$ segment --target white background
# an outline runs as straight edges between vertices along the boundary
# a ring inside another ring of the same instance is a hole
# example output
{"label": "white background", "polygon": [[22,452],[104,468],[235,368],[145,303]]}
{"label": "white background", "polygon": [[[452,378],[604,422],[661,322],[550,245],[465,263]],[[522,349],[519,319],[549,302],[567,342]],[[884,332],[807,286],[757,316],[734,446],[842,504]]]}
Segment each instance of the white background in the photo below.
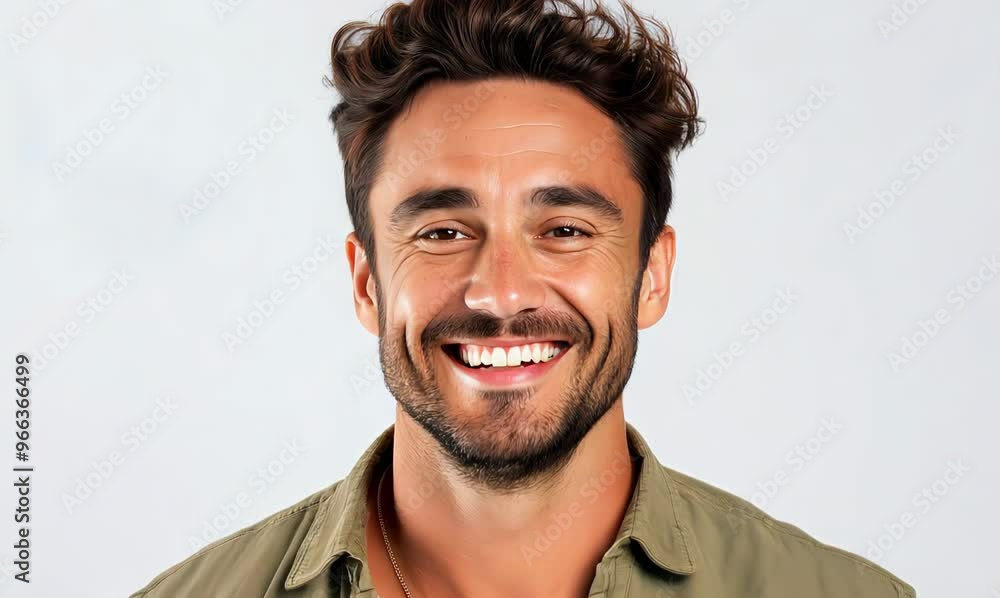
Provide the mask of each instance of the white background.
{"label": "white background", "polygon": [[[7,389],[0,429],[1,460],[13,466],[14,355],[47,351],[32,375],[32,584],[14,581],[13,472],[8,472],[0,504],[0,594],[16,596],[124,596],[190,553],[206,531],[227,535],[341,478],[394,413],[378,372],[376,342],[355,320],[342,242],[349,230],[340,160],[326,117],[336,98],[321,82],[329,67],[329,43],[339,24],[375,15],[384,2],[243,2],[228,12],[211,0],[158,2],[75,0],[45,19],[39,0],[8,0],[2,7],[0,254],[0,387]],[[641,334],[637,365],[625,395],[626,412],[664,463],[744,497],[828,543],[871,557],[915,586],[920,596],[991,598],[1000,595],[998,384],[1000,278],[980,276],[981,260],[1000,254],[1000,215],[995,188],[1000,87],[1000,5],[990,0],[804,2],[797,0],[671,2],[644,0],[635,5],[669,23],[688,64],[709,127],[677,164],[675,208],[668,221],[679,231],[672,303],[663,322]],[[195,215],[180,211],[232,159],[241,171]],[[284,273],[307,260],[327,237],[336,251],[296,289]],[[240,144],[270,125],[273,110],[294,116],[251,161]],[[83,143],[107,118],[111,130],[67,173],[67,148]],[[251,315],[260,326],[232,351],[223,339]],[[265,319],[251,314],[276,288],[286,299]],[[870,205],[898,179],[906,189],[885,209]],[[775,321],[767,310],[786,288],[796,299]],[[904,364],[889,362],[907,337],[921,345]],[[936,160],[915,179],[913,158],[925,153]],[[970,468],[961,478],[942,481],[951,461]],[[825,417],[840,426],[835,435],[816,437]],[[297,457],[280,462],[286,442],[305,447]],[[801,446],[811,458],[800,468],[787,456]],[[957,138],[933,151],[939,131],[951,129]],[[767,162],[755,168],[743,163],[766,146]],[[930,335],[920,334],[937,312],[946,320]],[[750,334],[756,316],[771,323],[758,337]],[[962,302],[955,299],[961,284],[980,291]],[[99,314],[86,308],[88,297],[107,302]],[[132,280],[123,288],[109,282],[122,270]],[[756,171],[743,182],[732,178],[740,166]],[[722,354],[736,341],[743,350],[731,360]],[[163,80],[144,79],[147,69],[160,67]],[[937,502],[913,501],[926,487]],[[126,110],[121,93],[142,99]],[[270,466],[270,483],[254,473]]]}

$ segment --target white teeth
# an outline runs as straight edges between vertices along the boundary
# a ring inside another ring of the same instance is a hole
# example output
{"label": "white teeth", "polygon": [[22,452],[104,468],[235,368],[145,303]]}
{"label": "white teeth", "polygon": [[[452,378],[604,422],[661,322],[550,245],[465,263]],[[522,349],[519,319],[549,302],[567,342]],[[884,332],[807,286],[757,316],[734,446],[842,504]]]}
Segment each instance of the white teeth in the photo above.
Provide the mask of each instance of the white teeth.
{"label": "white teeth", "polygon": [[524,364],[547,362],[564,350],[553,343],[533,343],[519,346],[505,347],[490,347],[478,345],[460,345],[459,352],[462,362],[470,366],[517,367]]}
{"label": "white teeth", "polygon": [[516,366],[520,365],[521,361],[521,350],[519,346],[509,348],[507,355],[507,366]]}

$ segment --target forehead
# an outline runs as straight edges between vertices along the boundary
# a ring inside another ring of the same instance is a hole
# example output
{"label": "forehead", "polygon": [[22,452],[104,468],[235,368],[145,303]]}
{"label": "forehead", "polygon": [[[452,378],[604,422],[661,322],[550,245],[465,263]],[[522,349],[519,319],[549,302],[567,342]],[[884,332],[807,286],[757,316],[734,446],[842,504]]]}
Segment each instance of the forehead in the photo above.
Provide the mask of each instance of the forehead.
{"label": "forehead", "polygon": [[418,92],[408,109],[399,115],[389,129],[383,147],[382,166],[372,188],[370,200],[373,215],[386,214],[402,197],[424,188],[455,186],[467,187],[486,201],[502,199],[519,200],[533,187],[586,184],[592,186],[628,212],[628,204],[639,200],[639,189],[632,176],[615,123],[578,92],[570,88],[546,82],[511,79],[492,79],[483,81],[435,83]]}

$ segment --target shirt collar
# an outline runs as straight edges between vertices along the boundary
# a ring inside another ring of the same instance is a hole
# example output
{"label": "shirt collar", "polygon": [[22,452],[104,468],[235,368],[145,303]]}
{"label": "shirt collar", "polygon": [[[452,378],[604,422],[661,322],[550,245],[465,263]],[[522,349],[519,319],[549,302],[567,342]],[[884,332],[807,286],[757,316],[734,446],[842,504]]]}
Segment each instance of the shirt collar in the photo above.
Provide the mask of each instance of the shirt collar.
{"label": "shirt collar", "polygon": [[[288,576],[285,581],[285,588],[291,590],[306,583],[327,569],[336,561],[346,556],[352,557],[358,562],[366,562],[365,527],[367,516],[367,493],[376,468],[385,453],[391,450],[394,426],[388,426],[365,451],[349,473],[342,481],[330,487],[317,507],[317,514],[298,550]],[[360,590],[365,590],[371,587],[369,568],[364,567],[359,578]]]}
{"label": "shirt collar", "polygon": [[[351,557],[359,563],[366,562],[365,527],[367,516],[367,492],[378,464],[392,445],[394,426],[391,425],[369,446],[347,476],[339,483],[330,487],[320,501],[315,518],[298,550],[284,585],[290,590],[305,584],[345,556]],[[614,545],[633,540],[656,566],[673,573],[686,575],[695,572],[694,558],[695,548],[691,527],[674,507],[679,501],[676,486],[667,469],[662,467],[643,438],[631,424],[625,423],[630,451],[640,460],[638,480]],[[368,567],[359,570],[359,589],[363,591],[372,587]]]}
{"label": "shirt collar", "polygon": [[626,538],[635,542],[655,565],[669,572],[686,575],[694,573],[695,568],[694,556],[697,552],[692,527],[684,512],[677,509],[677,505],[681,504],[675,482],[669,474],[669,470],[661,465],[639,432],[630,424],[626,422],[626,430],[630,451],[641,460],[638,478],[631,502],[622,523],[616,543]]}

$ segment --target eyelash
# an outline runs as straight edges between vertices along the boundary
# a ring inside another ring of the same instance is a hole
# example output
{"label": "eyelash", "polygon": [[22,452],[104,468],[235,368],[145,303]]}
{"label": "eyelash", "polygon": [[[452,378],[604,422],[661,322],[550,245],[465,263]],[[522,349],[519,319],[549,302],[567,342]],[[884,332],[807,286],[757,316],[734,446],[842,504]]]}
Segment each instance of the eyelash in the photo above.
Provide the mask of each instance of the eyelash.
{"label": "eyelash", "polygon": [[[555,226],[546,231],[546,235],[550,232],[559,229],[568,229],[574,231],[580,234],[575,234],[568,237],[551,237],[554,238],[567,238],[590,237],[591,235],[585,231],[577,227],[567,224]],[[466,234],[456,229],[444,228],[436,228],[421,234],[418,238],[431,241],[452,242],[457,241],[462,239],[454,239],[442,240],[428,238],[431,234],[444,231],[448,231],[459,234]]]}
{"label": "eyelash", "polygon": [[590,237],[591,235],[585,231],[577,227],[567,223],[568,224],[560,224],[553,227],[549,229],[546,233],[551,232],[558,229],[567,229],[578,232],[580,235],[572,235],[569,237],[558,237],[561,238],[571,238],[586,237]]}

